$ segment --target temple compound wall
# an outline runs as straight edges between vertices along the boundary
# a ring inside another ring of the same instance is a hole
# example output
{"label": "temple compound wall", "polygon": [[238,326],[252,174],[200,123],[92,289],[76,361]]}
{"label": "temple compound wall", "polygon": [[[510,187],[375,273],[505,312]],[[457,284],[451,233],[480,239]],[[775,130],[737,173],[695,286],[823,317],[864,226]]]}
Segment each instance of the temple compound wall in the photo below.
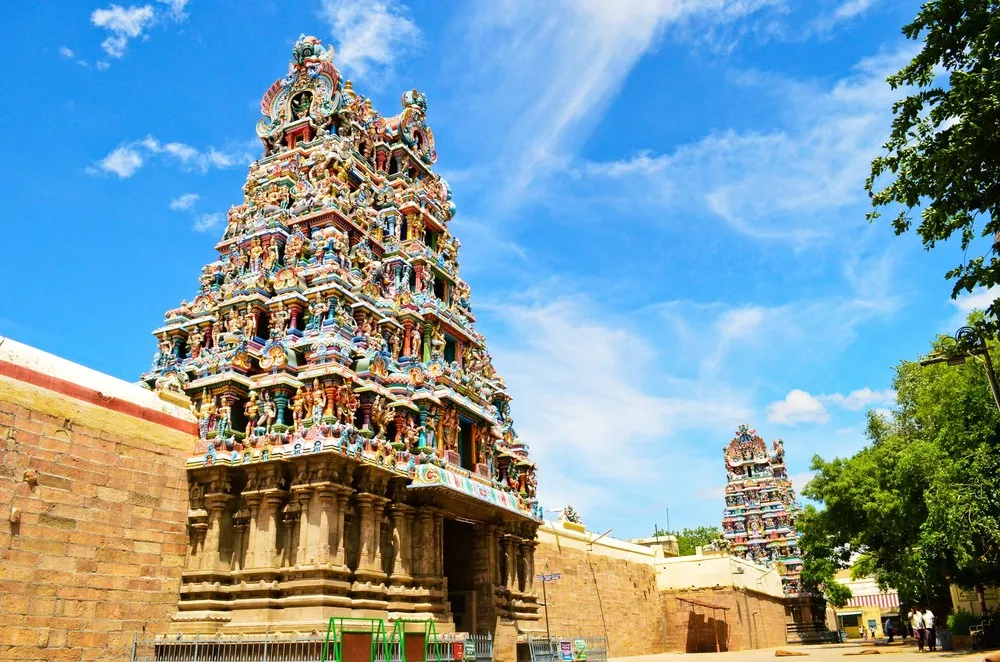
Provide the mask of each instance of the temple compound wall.
{"label": "temple compound wall", "polygon": [[641,545],[596,534],[573,522],[545,522],[538,530],[538,546],[534,555],[537,573],[561,575],[544,586],[549,624],[553,637],[607,636],[610,656],[617,657],[668,652],[708,652],[772,647],[787,644],[787,608],[781,578],[775,569],[725,554],[701,554],[678,557],[664,556],[663,547]]}
{"label": "temple compound wall", "polygon": [[5,339],[0,339],[0,437],[4,446],[0,468],[0,606],[0,660],[127,660],[135,633],[164,633],[174,613],[186,551],[187,479],[183,463],[197,432],[191,414],[140,388]]}

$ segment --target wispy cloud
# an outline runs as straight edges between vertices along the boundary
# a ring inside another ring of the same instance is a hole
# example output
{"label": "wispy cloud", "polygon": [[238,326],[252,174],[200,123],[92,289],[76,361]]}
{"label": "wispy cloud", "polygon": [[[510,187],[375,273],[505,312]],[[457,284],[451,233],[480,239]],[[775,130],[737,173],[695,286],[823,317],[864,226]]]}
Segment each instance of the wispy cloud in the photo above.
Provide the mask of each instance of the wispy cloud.
{"label": "wispy cloud", "polygon": [[187,193],[171,200],[169,204],[169,209],[176,211],[186,211],[191,209],[199,199],[199,195],[195,193]]}
{"label": "wispy cloud", "polygon": [[873,390],[869,386],[853,391],[846,395],[839,393],[816,396],[800,389],[792,389],[782,400],[771,403],[768,408],[768,421],[789,425],[801,423],[826,423],[831,419],[826,405],[832,405],[851,411],[859,411],[872,405],[881,405],[876,411],[886,411],[885,406],[896,404],[896,392],[891,389]]}
{"label": "wispy cloud", "polygon": [[421,44],[421,31],[407,15],[407,8],[400,2],[393,0],[373,0],[369,2],[358,2],[354,0],[323,0],[321,4],[321,15],[328,23],[337,46],[336,51],[337,62],[355,76],[365,78],[387,74],[398,59],[407,55]]}
{"label": "wispy cloud", "polygon": [[[668,204],[675,209],[706,211],[725,221],[733,230],[758,238],[790,241],[799,245],[829,238],[843,230],[843,223],[831,223],[831,214],[865,202],[863,184],[872,156],[877,152],[889,126],[889,109],[895,96],[883,79],[912,56],[909,45],[896,51],[861,60],[850,75],[825,88],[814,81],[794,81],[757,73],[744,75],[743,84],[760,89],[761,93],[781,97],[790,114],[786,129],[769,128],[747,131],[724,130],[712,133],[696,142],[684,145],[667,155],[642,152],[630,159],[582,164],[570,170],[572,190],[612,192],[616,200],[634,207],[650,204]],[[591,187],[592,182],[612,178],[614,187]],[[854,224],[863,224],[864,215],[854,214]]]}
{"label": "wispy cloud", "polygon": [[168,162],[179,166],[182,170],[204,173],[214,169],[223,169],[253,161],[253,155],[246,149],[222,150],[212,147],[202,150],[180,142],[170,142],[164,143],[151,136],[119,146],[87,170],[92,174],[103,172],[112,173],[121,178],[126,178],[135,174],[152,157],[158,157]]}
{"label": "wispy cloud", "polygon": [[102,48],[109,57],[119,59],[125,55],[129,40],[139,37],[155,22],[155,12],[153,6],[149,5],[123,7],[119,5],[112,4],[108,8],[95,10],[91,15],[91,22],[97,27],[107,30],[110,34],[101,44]]}
{"label": "wispy cloud", "polygon": [[468,104],[468,119],[479,125],[504,126],[506,130],[497,155],[507,165],[491,179],[490,204],[508,207],[524,199],[530,187],[570,161],[589,132],[597,125],[608,104],[639,60],[656,45],[669,26],[702,27],[735,21],[776,3],[771,0],[635,0],[570,2],[562,0],[540,3],[527,0],[507,0],[472,5],[476,8],[460,28],[467,42],[454,65],[475,92]]}
{"label": "wispy cloud", "polygon": [[[116,4],[94,10],[90,16],[91,24],[108,32],[100,46],[107,56],[113,59],[120,59],[126,55],[130,41],[137,39],[146,39],[150,28],[163,21],[182,22],[188,17],[184,10],[189,0],[158,0],[158,4],[131,5],[126,7]],[[99,69],[106,69],[109,63],[101,61],[92,66]],[[79,64],[90,67],[88,62],[80,60]]]}
{"label": "wispy cloud", "polygon": [[205,213],[197,216],[193,228],[199,232],[206,232],[214,229],[220,226],[225,219],[225,215],[222,213]]}
{"label": "wispy cloud", "polygon": [[75,53],[71,49],[64,45],[58,49],[60,57],[71,59],[75,57]]}

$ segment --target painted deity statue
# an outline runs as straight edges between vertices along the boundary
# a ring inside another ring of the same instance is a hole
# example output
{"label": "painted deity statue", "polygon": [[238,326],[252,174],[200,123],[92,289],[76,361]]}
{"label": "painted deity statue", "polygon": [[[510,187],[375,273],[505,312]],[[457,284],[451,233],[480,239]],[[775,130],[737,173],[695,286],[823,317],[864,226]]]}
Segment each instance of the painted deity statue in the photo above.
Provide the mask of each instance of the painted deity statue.
{"label": "painted deity statue", "polygon": [[320,424],[324,415],[324,411],[327,404],[327,398],[323,389],[320,385],[319,380],[315,379],[313,383],[312,400],[312,419],[314,426]]}

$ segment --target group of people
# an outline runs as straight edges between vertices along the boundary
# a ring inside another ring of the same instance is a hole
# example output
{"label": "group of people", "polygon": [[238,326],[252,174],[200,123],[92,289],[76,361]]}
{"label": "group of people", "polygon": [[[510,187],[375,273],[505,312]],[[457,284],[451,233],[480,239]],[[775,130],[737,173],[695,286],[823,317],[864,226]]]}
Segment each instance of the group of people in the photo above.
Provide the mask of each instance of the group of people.
{"label": "group of people", "polygon": [[[908,624],[916,641],[920,652],[925,650],[936,651],[937,645],[936,641],[935,616],[928,607],[925,611],[913,606],[909,612],[902,628],[902,635],[905,640]],[[882,627],[889,643],[893,642],[895,634],[895,627],[891,618],[887,618]],[[867,639],[869,635],[864,625],[859,625],[859,633],[862,639]],[[876,634],[874,621],[871,621],[870,635],[873,640]]]}
{"label": "group of people", "polygon": [[929,651],[936,651],[936,645],[935,616],[929,607],[925,611],[921,611],[918,607],[912,607],[909,613],[908,617],[914,636],[917,640],[918,650],[922,653],[925,649],[925,645]]}

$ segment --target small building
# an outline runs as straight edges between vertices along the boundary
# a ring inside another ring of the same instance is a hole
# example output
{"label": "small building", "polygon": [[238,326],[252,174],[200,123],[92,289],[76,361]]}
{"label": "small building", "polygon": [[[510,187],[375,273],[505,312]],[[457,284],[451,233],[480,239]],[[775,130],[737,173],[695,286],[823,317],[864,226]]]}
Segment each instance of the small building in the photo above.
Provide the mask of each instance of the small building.
{"label": "small building", "polygon": [[676,536],[672,535],[662,535],[651,537],[632,539],[627,542],[654,549],[659,549],[662,553],[664,557],[675,557],[679,556],[679,545]]}
{"label": "small building", "polygon": [[836,610],[838,626],[848,639],[862,639],[861,626],[865,628],[866,636],[871,638],[873,630],[876,638],[885,637],[884,624],[887,619],[892,620],[895,632],[900,635],[902,623],[899,612],[900,602],[898,592],[894,589],[883,591],[872,576],[852,580],[850,570],[846,569],[837,573],[835,580],[851,589],[852,597],[845,606]]}

